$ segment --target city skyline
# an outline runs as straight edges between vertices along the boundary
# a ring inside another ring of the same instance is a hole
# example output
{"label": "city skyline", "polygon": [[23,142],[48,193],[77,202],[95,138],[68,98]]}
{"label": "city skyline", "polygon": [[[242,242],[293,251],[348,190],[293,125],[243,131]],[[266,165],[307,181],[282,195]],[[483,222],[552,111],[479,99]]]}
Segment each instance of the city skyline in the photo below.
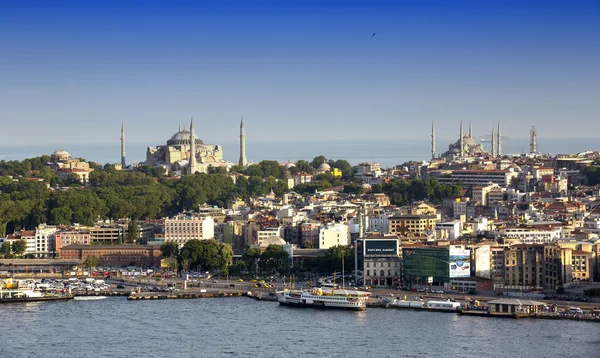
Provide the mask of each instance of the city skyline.
{"label": "city skyline", "polygon": [[[199,138],[214,143],[235,140],[239,135],[238,120],[244,116],[249,141],[323,140],[336,139],[364,140],[421,138],[428,141],[432,119],[436,124],[437,139],[452,138],[460,119],[474,122],[474,136],[488,135],[499,119],[505,136],[525,139],[534,124],[540,138],[590,138],[585,128],[597,119],[598,72],[595,65],[600,59],[600,49],[592,45],[600,32],[598,1],[558,2],[467,2],[448,4],[440,1],[394,3],[390,2],[261,2],[249,4],[237,1],[213,3],[181,2],[176,7],[160,1],[142,3],[128,2],[44,3],[32,2],[3,4],[0,16],[1,45],[5,50],[0,68],[0,121],[6,130],[25,134],[36,143],[106,143],[119,141],[118,127],[125,121],[128,143],[160,143],[176,130],[177,125],[194,116]],[[23,145],[22,136],[5,137],[4,145]]]}

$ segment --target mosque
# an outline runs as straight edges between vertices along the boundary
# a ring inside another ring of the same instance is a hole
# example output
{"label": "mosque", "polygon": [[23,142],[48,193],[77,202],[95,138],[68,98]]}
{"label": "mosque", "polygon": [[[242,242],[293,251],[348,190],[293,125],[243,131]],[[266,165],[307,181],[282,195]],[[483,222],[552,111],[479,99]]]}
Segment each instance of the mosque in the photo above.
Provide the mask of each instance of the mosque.
{"label": "mosque", "polygon": [[167,142],[166,145],[160,145],[156,147],[148,147],[146,153],[146,164],[155,167],[164,167],[169,175],[175,175],[190,174],[198,172],[203,173],[208,172],[208,167],[223,167],[230,168],[234,163],[227,162],[223,158],[223,149],[221,145],[217,145],[205,144],[194,132],[193,120],[192,118],[189,131],[184,127],[182,131],[181,127]]}
{"label": "mosque", "polygon": [[[472,126],[471,122],[469,125],[469,130],[468,134],[464,133],[462,120],[460,126],[459,139],[454,143],[450,144],[447,151],[439,155],[439,158],[447,161],[451,161],[482,156],[490,154],[491,153],[486,152],[482,145],[473,137]],[[501,141],[500,124],[498,124],[498,128],[497,153],[495,149],[494,136],[492,133],[492,155],[501,156]],[[436,159],[435,146],[435,130],[432,123],[431,145],[432,155],[432,159]]]}

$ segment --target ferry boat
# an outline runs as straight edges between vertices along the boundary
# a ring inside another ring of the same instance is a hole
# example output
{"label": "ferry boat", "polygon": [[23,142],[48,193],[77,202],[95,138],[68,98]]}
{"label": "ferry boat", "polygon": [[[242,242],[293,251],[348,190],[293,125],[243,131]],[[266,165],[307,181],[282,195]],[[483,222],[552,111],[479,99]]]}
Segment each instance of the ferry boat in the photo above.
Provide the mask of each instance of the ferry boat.
{"label": "ferry boat", "polygon": [[330,308],[354,310],[365,310],[370,293],[356,290],[334,289],[330,291],[325,291],[321,288],[314,288],[311,290],[292,290],[286,289],[275,293],[278,301],[282,305],[301,307],[326,308]]}
{"label": "ferry boat", "polygon": [[35,283],[24,280],[17,281],[16,284],[11,278],[0,284],[0,303],[23,302],[28,302],[51,301],[72,299],[73,295],[60,295],[45,293],[35,288]]}

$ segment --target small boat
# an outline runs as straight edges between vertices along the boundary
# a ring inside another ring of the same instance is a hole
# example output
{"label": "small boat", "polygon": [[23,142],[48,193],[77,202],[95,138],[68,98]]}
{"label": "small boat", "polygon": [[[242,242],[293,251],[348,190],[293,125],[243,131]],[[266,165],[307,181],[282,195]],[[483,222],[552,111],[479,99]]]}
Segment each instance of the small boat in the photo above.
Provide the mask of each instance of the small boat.
{"label": "small boat", "polygon": [[106,296],[75,296],[74,299],[77,300],[85,301],[90,300],[100,300],[105,299],[108,297]]}
{"label": "small boat", "polygon": [[51,301],[72,299],[73,295],[64,295],[45,293],[35,288],[35,286],[32,282],[24,280],[14,282],[12,279],[8,279],[0,284],[0,303],[27,302],[32,302]]}

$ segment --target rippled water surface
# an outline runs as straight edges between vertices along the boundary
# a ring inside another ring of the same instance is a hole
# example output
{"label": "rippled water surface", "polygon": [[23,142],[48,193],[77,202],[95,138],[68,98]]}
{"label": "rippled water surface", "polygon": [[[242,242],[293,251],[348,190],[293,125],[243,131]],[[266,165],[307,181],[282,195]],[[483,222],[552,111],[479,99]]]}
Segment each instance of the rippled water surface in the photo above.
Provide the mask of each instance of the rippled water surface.
{"label": "rippled water surface", "polygon": [[397,310],[371,309],[364,312],[349,312],[281,307],[275,302],[259,302],[246,298],[199,299],[187,300],[131,301],[121,298],[110,298],[105,300],[6,304],[0,306],[0,357],[281,357],[296,356],[319,357],[585,357],[600,356],[600,323],[523,319],[498,319],[460,316],[455,314]]}

